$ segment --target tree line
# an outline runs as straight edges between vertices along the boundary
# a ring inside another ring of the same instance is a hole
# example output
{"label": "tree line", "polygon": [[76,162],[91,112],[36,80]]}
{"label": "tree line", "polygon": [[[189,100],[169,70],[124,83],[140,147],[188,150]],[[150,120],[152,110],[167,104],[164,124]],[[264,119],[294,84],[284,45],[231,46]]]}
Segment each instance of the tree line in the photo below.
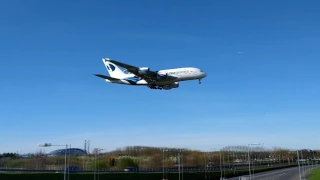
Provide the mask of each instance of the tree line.
{"label": "tree line", "polygon": [[[223,166],[227,166],[231,168],[235,167],[239,165],[248,163],[249,158],[254,164],[274,164],[281,163],[292,164],[296,163],[298,158],[309,160],[319,159],[320,154],[320,150],[308,150],[310,149],[293,150],[282,148],[277,148],[268,149],[261,147],[231,146],[225,147],[220,150],[211,150],[203,151],[188,149],[171,148],[167,147],[128,146],[126,147],[120,148],[107,152],[100,152],[95,149],[90,154],[84,155],[68,155],[68,166],[76,166],[83,170],[122,170],[127,167],[133,167],[141,169],[162,169],[164,165],[168,168],[177,168],[179,163],[183,162],[183,168],[211,168]],[[56,170],[64,168],[64,156],[56,156],[48,157],[42,152],[38,152],[27,157],[22,157],[15,153],[4,153],[0,155],[0,168],[6,167],[28,169],[34,169],[38,170],[42,169],[51,170]]]}
{"label": "tree line", "polygon": [[3,158],[5,158],[16,159],[20,157],[19,154],[15,153],[3,153],[1,154],[0,155],[0,159]]}

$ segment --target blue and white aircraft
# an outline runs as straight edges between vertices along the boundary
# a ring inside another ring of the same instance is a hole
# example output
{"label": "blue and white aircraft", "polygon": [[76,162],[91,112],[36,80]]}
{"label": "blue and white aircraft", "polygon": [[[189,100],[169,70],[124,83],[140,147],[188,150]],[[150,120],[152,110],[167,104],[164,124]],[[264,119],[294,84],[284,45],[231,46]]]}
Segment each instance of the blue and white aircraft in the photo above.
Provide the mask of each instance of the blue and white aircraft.
{"label": "blue and white aircraft", "polygon": [[[173,88],[178,88],[180,80],[181,81],[194,80],[198,79],[201,85],[201,79],[206,77],[206,73],[198,68],[190,67],[160,70],[156,71],[151,71],[149,67],[137,67],[119,62],[114,60],[110,60],[109,58],[103,58],[102,60],[110,76],[111,77],[99,74],[94,74],[94,75],[104,79],[108,82],[120,84],[148,86],[151,89],[169,90]],[[123,68],[126,70],[121,70],[118,66]]]}

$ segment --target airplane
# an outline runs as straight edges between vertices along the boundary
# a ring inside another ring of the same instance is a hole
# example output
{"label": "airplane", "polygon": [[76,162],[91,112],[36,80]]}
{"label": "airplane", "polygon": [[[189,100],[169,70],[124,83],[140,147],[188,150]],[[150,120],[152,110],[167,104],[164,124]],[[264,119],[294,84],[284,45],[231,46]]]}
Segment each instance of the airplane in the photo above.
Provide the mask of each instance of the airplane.
{"label": "airplane", "polygon": [[[151,89],[168,90],[179,87],[179,82],[182,81],[194,80],[198,79],[201,85],[201,80],[207,76],[205,72],[198,68],[193,67],[189,67],[170,69],[161,70],[155,71],[151,71],[149,67],[138,67],[130,65],[114,60],[107,58],[101,58],[110,76],[107,76],[99,74],[94,74],[94,75],[103,79],[107,82],[121,84],[130,85],[134,85],[147,86]],[[123,68],[126,70],[121,70],[118,66]]]}

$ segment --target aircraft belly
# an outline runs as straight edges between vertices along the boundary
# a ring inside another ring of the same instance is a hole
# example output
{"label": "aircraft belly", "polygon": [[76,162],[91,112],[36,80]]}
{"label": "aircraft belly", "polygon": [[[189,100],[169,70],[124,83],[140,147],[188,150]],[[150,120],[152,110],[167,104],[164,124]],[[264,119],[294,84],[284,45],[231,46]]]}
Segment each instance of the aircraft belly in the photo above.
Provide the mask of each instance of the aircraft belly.
{"label": "aircraft belly", "polygon": [[182,81],[191,80],[198,79],[198,76],[190,75],[186,75],[184,76],[180,76],[178,79],[178,81]]}
{"label": "aircraft belly", "polygon": [[164,81],[158,81],[157,80],[156,85],[163,85],[170,84],[177,81],[178,79],[174,80]]}
{"label": "aircraft belly", "polygon": [[190,80],[191,76],[181,76],[177,79],[180,81]]}

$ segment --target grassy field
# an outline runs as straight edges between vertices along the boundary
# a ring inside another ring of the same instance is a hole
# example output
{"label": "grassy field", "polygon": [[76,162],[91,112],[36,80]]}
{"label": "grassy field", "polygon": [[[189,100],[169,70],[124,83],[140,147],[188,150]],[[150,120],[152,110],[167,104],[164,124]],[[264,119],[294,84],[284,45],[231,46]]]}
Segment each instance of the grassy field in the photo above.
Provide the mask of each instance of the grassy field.
{"label": "grassy field", "polygon": [[320,180],[320,168],[315,168],[317,169],[313,169],[310,173],[309,171],[308,180]]}

